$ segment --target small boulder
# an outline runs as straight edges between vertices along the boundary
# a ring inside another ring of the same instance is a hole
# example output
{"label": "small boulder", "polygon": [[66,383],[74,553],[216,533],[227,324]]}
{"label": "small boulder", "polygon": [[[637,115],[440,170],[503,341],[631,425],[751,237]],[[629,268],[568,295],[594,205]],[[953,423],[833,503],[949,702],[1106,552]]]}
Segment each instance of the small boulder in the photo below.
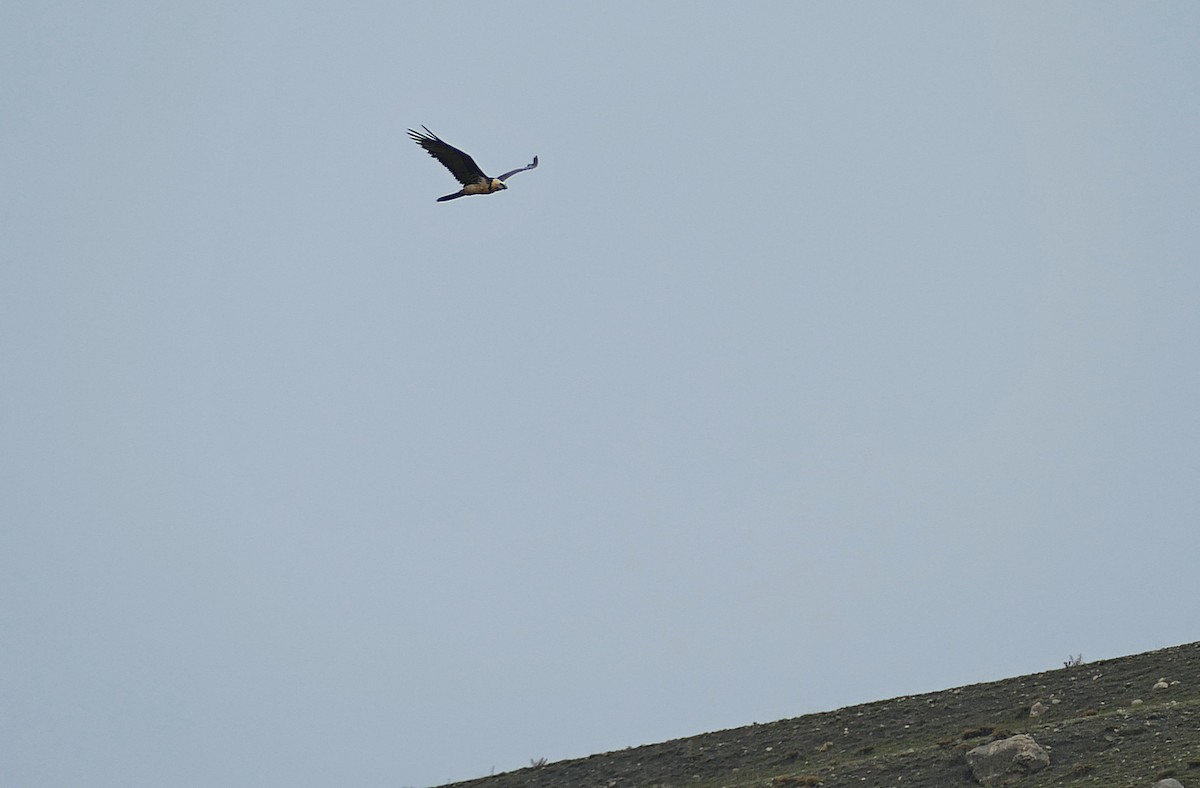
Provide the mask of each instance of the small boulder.
{"label": "small boulder", "polygon": [[1160,678],[1153,686],[1153,690],[1163,690],[1168,689],[1170,685],[1168,683],[1165,678]]}
{"label": "small boulder", "polygon": [[1173,778],[1168,778],[1160,780],[1154,784],[1154,788],[1183,788],[1182,784],[1177,780]]}
{"label": "small boulder", "polygon": [[1039,701],[1035,701],[1030,708],[1029,717],[1034,718],[1038,717],[1045,713],[1046,707]]}
{"label": "small boulder", "polygon": [[1041,770],[1050,764],[1049,754],[1028,734],[1019,734],[1014,736],[977,747],[967,752],[965,757],[975,780],[987,788],[1006,785],[1026,775]]}

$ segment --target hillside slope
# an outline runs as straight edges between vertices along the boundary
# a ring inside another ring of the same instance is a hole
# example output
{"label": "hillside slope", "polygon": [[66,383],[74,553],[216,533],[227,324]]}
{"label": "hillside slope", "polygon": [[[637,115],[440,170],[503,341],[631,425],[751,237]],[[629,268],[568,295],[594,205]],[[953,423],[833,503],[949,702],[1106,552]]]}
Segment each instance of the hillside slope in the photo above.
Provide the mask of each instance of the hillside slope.
{"label": "hillside slope", "polygon": [[792,786],[907,786],[917,788],[975,785],[964,756],[971,748],[1018,733],[1028,733],[1050,754],[1050,766],[1017,782],[1023,788],[1050,786],[1142,787],[1172,776],[1188,788],[1200,788],[1200,642],[1146,653],[1074,666],[1015,678],[882,701],[544,765],[453,784],[457,788],[626,788]]}

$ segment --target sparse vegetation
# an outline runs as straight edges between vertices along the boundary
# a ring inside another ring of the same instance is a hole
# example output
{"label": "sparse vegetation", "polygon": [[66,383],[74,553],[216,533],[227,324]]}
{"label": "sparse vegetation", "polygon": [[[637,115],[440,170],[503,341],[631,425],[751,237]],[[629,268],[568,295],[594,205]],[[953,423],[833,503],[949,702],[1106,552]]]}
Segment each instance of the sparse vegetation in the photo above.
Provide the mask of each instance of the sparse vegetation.
{"label": "sparse vegetation", "polygon": [[968,740],[978,738],[985,736],[991,736],[996,729],[992,726],[980,726],[965,729],[961,735],[961,739]]}

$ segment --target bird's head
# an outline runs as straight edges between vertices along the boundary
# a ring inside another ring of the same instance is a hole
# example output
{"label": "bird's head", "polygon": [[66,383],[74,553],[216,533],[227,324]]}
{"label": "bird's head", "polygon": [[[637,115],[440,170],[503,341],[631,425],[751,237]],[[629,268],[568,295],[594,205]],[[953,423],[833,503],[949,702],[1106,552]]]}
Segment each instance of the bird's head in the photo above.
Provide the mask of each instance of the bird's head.
{"label": "bird's head", "polygon": [[507,187],[505,183],[496,178],[492,178],[492,185],[493,191],[505,190]]}

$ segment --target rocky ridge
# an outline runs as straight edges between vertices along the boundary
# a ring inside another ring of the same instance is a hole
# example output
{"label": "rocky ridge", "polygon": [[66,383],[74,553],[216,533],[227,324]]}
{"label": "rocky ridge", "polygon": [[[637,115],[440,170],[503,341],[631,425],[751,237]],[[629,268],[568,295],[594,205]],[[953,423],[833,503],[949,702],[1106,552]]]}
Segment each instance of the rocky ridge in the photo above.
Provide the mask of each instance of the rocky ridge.
{"label": "rocky ridge", "polygon": [[[1089,663],[1069,659],[1063,668],[1015,678],[882,701],[537,766],[454,784],[452,788],[786,788],[790,786],[905,786],[909,788],[1010,784],[1024,788],[1091,786],[1145,788],[1175,780],[1185,788],[1200,788],[1200,642],[1135,655]],[[1022,740],[1016,749],[1026,753],[1009,771],[979,772],[981,749],[1023,735],[1046,755],[1045,761]]]}

